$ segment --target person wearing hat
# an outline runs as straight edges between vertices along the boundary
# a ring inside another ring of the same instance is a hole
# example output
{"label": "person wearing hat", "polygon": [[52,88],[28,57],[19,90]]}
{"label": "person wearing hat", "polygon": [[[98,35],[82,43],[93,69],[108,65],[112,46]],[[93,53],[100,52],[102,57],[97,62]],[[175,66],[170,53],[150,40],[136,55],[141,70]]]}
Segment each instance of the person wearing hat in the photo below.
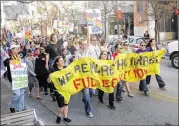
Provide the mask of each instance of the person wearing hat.
{"label": "person wearing hat", "polygon": [[[9,104],[10,110],[13,113],[17,111],[17,112],[25,110],[24,101],[24,95],[25,89],[22,88],[20,89],[13,90],[13,95]],[[9,82],[12,83],[12,78],[10,68],[10,60],[16,60],[21,62],[21,60],[18,54],[18,50],[20,49],[17,49],[21,46],[14,44],[16,43],[12,43],[10,47],[10,58],[7,58],[4,62],[4,66],[8,67],[7,68],[7,74]]]}

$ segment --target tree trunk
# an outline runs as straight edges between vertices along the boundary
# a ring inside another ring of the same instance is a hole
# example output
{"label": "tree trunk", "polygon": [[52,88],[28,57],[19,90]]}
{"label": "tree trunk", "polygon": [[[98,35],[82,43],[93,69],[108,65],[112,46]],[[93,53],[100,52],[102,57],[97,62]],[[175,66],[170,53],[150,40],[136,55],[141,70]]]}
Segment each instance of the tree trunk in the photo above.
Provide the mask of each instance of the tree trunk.
{"label": "tree trunk", "polygon": [[105,36],[104,37],[106,40],[106,15],[105,13],[104,25],[104,30]]}
{"label": "tree trunk", "polygon": [[155,19],[155,29],[154,27],[155,32],[155,36],[156,44],[158,44],[158,30],[157,25],[158,23]]}
{"label": "tree trunk", "polygon": [[159,43],[160,45],[160,39],[159,26],[159,22],[157,21],[155,21],[155,37],[157,46]]}

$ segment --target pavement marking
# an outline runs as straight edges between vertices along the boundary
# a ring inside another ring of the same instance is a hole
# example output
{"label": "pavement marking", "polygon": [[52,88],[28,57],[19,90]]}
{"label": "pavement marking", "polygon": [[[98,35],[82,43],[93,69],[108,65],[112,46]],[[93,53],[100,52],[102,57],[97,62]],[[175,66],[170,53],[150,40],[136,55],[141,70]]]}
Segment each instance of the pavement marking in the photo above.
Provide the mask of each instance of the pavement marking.
{"label": "pavement marking", "polygon": [[[170,102],[178,104],[178,98],[173,97],[163,94],[155,92],[151,92],[150,90],[149,96],[152,96],[156,98],[161,100],[165,100]],[[130,86],[132,88],[138,91],[139,91],[138,88]]]}

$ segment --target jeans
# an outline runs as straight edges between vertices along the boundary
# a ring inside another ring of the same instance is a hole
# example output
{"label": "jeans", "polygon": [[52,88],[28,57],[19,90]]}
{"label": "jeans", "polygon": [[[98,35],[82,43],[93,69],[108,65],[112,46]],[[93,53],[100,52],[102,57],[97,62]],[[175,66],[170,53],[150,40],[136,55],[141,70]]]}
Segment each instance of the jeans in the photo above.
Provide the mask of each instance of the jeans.
{"label": "jeans", "polygon": [[148,87],[147,86],[146,79],[142,80],[141,80],[139,84],[139,90],[146,92],[148,92]]}
{"label": "jeans", "polygon": [[24,110],[24,93],[25,89],[15,89],[17,90],[13,90],[13,95],[9,104],[10,109],[11,108],[15,108],[16,111],[20,111]]}
{"label": "jeans", "polygon": [[117,86],[116,95],[116,99],[121,99],[122,91],[122,87],[123,85],[121,80],[120,82],[118,82]]}
{"label": "jeans", "polygon": [[55,62],[53,59],[49,59],[49,68],[50,74],[52,72],[53,68],[53,66]]}
{"label": "jeans", "polygon": [[82,91],[83,95],[83,99],[82,100],[85,105],[85,109],[86,113],[88,113],[92,112],[91,103],[91,99],[92,95],[96,94],[95,93],[95,90],[93,89],[88,88],[84,88]]}
{"label": "jeans", "polygon": [[[156,79],[160,88],[164,87],[166,85],[162,79],[161,76],[160,76],[156,74],[155,73]],[[148,75],[146,78],[146,83],[149,85],[150,84],[151,76],[152,75]]]}
{"label": "jeans", "polygon": [[[114,106],[114,91],[113,93],[109,93],[109,104],[110,106]],[[104,91],[103,91],[99,89],[98,90],[98,99],[101,101],[103,101]]]}

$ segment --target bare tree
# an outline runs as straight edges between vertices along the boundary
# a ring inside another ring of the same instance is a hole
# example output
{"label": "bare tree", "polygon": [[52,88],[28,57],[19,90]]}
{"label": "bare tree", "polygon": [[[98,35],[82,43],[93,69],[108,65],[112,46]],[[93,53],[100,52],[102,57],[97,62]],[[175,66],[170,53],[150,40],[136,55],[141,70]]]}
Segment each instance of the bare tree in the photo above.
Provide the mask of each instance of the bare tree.
{"label": "bare tree", "polygon": [[164,1],[157,1],[149,0],[151,1],[147,1],[146,6],[146,7],[143,12],[143,21],[146,22],[144,21],[149,21],[151,19],[155,21],[155,29],[154,27],[155,33],[155,38],[158,43],[160,43],[159,27],[160,22],[164,17],[168,17],[170,18],[173,14],[174,13],[174,9],[176,6],[176,0]]}
{"label": "bare tree", "polygon": [[[61,1],[60,2],[63,9],[64,9],[65,13],[62,14],[69,19],[67,20],[71,22],[74,24],[74,29],[73,30],[75,33],[75,27],[77,26],[80,16],[83,16],[84,13],[79,10],[78,9],[80,8],[76,9],[78,8],[74,8],[73,9],[72,4],[74,4],[74,1],[73,1],[69,4],[65,2],[65,3]],[[85,7],[85,4],[84,5]]]}

